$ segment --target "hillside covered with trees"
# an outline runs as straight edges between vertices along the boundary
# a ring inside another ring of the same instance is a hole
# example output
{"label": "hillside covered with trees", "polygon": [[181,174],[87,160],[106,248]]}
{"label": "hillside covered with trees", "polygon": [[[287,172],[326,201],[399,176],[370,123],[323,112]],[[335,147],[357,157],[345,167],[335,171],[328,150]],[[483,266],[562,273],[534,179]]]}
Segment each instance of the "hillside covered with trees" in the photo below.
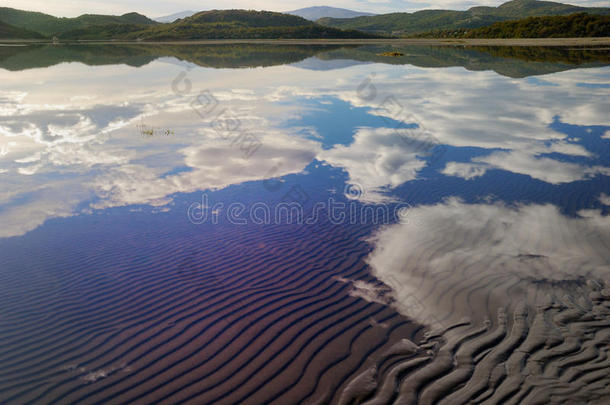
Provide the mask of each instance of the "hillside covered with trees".
{"label": "hillside covered with trees", "polygon": [[32,39],[37,39],[44,38],[44,36],[38,33],[10,25],[0,21],[0,38],[9,38]]}
{"label": "hillside covered with trees", "polygon": [[587,8],[545,1],[529,0],[513,0],[496,7],[474,7],[466,11],[444,10],[426,10],[413,13],[398,13],[342,19],[321,19],[316,22],[294,15],[265,11],[241,10],[218,10],[204,11],[170,23],[158,23],[139,13],[130,13],[119,16],[86,14],[73,18],[61,18],[42,13],[0,7],[0,39],[48,39],[56,37],[64,41],[95,40],[156,41],[236,39],[356,39],[397,37],[519,38],[568,37],[589,37],[610,36],[607,19],[610,14],[610,8]]}
{"label": "hillside covered with trees", "polygon": [[318,23],[331,27],[347,29],[354,29],[381,34],[390,34],[396,36],[406,36],[436,30],[444,30],[476,28],[490,25],[497,22],[513,20],[534,16],[544,16],[567,15],[583,12],[591,14],[610,15],[610,8],[588,8],[553,2],[533,0],[513,0],[496,7],[473,7],[465,11],[447,10],[425,10],[412,13],[394,13],[372,16],[347,19],[336,19],[328,18],[317,20]]}
{"label": "hillside covered with trees", "polygon": [[73,18],[61,18],[38,12],[27,11],[4,7],[0,7],[0,21],[15,27],[33,31],[46,36],[56,35],[65,32],[95,26],[121,24],[154,25],[158,23],[141,14],[135,13],[128,13],[120,16],[104,15],[86,14]]}
{"label": "hillside covered with trees", "polygon": [[300,17],[286,14],[264,11],[228,10],[212,10],[198,13],[190,17],[178,20],[170,24],[162,24],[150,27],[139,25],[115,25],[95,26],[62,33],[59,37],[63,39],[117,39],[140,40],[186,40],[209,39],[289,39],[312,38],[375,38],[375,35],[352,30],[344,30],[325,27]]}
{"label": "hillside covered with trees", "polygon": [[591,15],[584,13],[579,13],[567,16],[530,17],[518,20],[495,23],[490,26],[473,29],[466,29],[435,31],[418,35],[418,37],[437,38],[547,38],[606,37],[610,36],[610,16],[604,15]]}

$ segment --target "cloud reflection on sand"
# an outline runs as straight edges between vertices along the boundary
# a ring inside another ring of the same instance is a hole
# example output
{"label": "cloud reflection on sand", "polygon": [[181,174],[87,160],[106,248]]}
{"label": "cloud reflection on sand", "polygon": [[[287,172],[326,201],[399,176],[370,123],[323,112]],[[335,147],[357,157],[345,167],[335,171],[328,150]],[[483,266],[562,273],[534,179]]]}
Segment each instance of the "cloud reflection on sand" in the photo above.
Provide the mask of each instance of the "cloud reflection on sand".
{"label": "cloud reflection on sand", "polygon": [[[372,240],[375,248],[368,259],[375,275],[393,289],[394,307],[429,330],[416,345],[410,341],[411,350],[397,358],[387,354],[375,359],[375,365],[391,364],[383,370],[373,367],[353,379],[341,395],[345,400],[366,394],[369,404],[384,404],[397,394],[396,403],[549,403],[575,402],[602,403],[610,393],[608,389],[610,364],[606,348],[610,339],[610,279],[610,217],[601,215],[600,211],[582,210],[577,217],[566,217],[553,205],[531,205],[511,207],[500,204],[464,204],[455,198],[444,203],[414,208],[411,214],[415,219],[408,224],[391,225],[381,230]],[[366,387],[356,387],[354,382],[367,378]]]}
{"label": "cloud reflection on sand", "polygon": [[[572,280],[576,282],[582,278],[606,278],[610,269],[610,251],[607,245],[610,240],[610,218],[594,210],[583,210],[575,218],[563,216],[554,205],[530,205],[511,207],[500,204],[466,204],[456,199],[450,199],[444,203],[413,208],[409,214],[410,223],[391,225],[379,231],[372,240],[376,247],[368,260],[378,278],[391,283],[393,278],[400,282],[401,291],[395,292],[406,298],[412,295],[452,323],[464,316],[482,317],[490,315],[481,310],[487,306],[497,308],[508,303],[509,287],[515,283],[522,285],[513,292],[522,300],[535,306],[542,297],[536,295],[536,290],[543,285]],[[425,317],[417,321],[427,323]]]}

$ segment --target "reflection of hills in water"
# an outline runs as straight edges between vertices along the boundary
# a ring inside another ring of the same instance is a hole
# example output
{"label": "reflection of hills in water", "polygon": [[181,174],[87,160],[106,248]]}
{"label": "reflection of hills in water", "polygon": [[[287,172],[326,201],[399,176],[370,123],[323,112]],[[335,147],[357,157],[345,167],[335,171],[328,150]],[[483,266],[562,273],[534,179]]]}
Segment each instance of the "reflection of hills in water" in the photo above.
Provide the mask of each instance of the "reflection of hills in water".
{"label": "reflection of hills in water", "polygon": [[[383,63],[424,67],[444,67],[461,66],[472,71],[492,70],[502,75],[517,78],[552,73],[582,67],[593,67],[604,66],[610,63],[610,56],[605,50],[567,48],[563,47],[492,47],[414,46],[394,47],[387,45],[276,45],[254,44],[184,45],[135,45],[39,45],[0,47],[0,67],[13,71],[51,66],[64,62],[79,62],[90,65],[124,64],[137,67],[145,65],[160,57],[173,57],[205,67],[222,68],[262,67],[289,64],[306,69],[321,70],[339,69],[361,63]],[[393,57],[379,56],[387,50],[398,50],[405,56]]]}
{"label": "reflection of hills in water", "polygon": [[130,66],[139,67],[147,64],[156,59],[157,57],[133,47],[115,46],[102,47],[94,46],[73,46],[29,45],[28,46],[0,47],[0,67],[10,71],[17,71],[36,68],[43,68],[66,62],[79,62],[90,66],[116,64],[125,64]]}
{"label": "reflection of hills in water", "polygon": [[223,68],[263,67],[295,63],[321,53],[340,48],[339,46],[316,45],[310,46],[278,45],[248,45],[229,44],[225,45],[70,45],[38,45],[18,47],[0,47],[0,67],[12,71],[51,66],[64,62],[79,62],[89,65],[100,65],[123,64],[138,67],[143,66],[161,57],[173,57],[205,67]]}
{"label": "reflection of hills in water", "polygon": [[[610,56],[607,51],[591,49],[581,49],[558,47],[513,47],[487,46],[465,47],[443,46],[409,46],[401,47],[379,46],[363,46],[356,49],[348,50],[342,49],[317,56],[322,60],[345,59],[401,65],[407,64],[427,68],[460,66],[473,71],[492,70],[501,75],[516,78],[553,73],[573,69],[579,67],[593,67],[604,66],[610,63]],[[380,54],[388,51],[398,51],[405,56],[392,57],[382,56]]]}

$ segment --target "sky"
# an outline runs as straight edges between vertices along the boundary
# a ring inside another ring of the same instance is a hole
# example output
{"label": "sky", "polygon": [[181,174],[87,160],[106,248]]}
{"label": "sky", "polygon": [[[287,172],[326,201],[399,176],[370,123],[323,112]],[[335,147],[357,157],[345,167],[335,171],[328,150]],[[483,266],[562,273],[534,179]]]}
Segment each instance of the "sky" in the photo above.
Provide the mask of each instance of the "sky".
{"label": "sky", "polygon": [[[231,0],[225,1],[195,0],[157,1],[152,2],[148,0],[82,0],[78,1],[68,0],[56,0],[52,2],[45,0],[3,0],[1,5],[18,9],[38,11],[62,17],[74,17],[85,13],[108,14],[118,15],[134,11],[141,13],[153,18],[187,10],[199,11],[213,9],[227,9],[234,8],[279,11],[288,11],[313,6],[326,5],[376,13],[384,13],[401,11],[410,12],[422,9],[438,8],[462,10],[478,5],[495,6],[502,4],[505,0],[351,0],[334,0],[326,3],[320,0]],[[585,6],[610,6],[610,1],[590,0],[557,0],[566,3]]]}

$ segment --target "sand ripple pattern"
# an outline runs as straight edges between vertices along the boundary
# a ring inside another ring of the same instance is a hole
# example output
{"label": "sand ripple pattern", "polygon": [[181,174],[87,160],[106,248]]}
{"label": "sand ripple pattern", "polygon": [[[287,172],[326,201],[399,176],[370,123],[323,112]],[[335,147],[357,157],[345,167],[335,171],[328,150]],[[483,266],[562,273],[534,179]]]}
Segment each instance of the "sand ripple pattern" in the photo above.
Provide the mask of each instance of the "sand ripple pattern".
{"label": "sand ripple pattern", "polygon": [[76,223],[68,233],[44,227],[21,238],[0,241],[0,404],[257,404],[270,403],[287,404],[318,400],[328,403],[342,382],[364,369],[365,360],[386,350],[408,332],[412,324],[390,307],[351,296],[350,285],[337,279],[346,279],[379,284],[364,261],[371,248],[362,240],[371,229],[285,226],[194,226],[181,217],[170,227],[160,223],[132,224],[127,230],[116,221],[92,225]]}
{"label": "sand ripple pattern", "polygon": [[590,280],[573,286],[572,292],[582,293],[581,299],[574,301],[571,296],[539,305],[534,311],[521,304],[508,316],[503,309],[492,319],[479,326],[467,320],[451,325],[439,332],[429,332],[419,345],[405,339],[378,359],[378,363],[354,379],[345,389],[338,403],[343,405],[356,403],[371,405],[394,404],[440,404],[444,405],[463,404],[607,404],[610,393],[610,289],[596,281]]}
{"label": "sand ripple pattern", "polygon": [[457,405],[462,404],[610,404],[610,218],[596,211],[584,211],[570,218],[551,205],[511,207],[498,204],[467,205],[455,199],[442,204],[417,208],[411,213],[421,224],[416,230],[412,225],[398,224],[382,230],[375,239],[376,246],[369,259],[376,275],[393,288],[396,308],[427,327],[421,336],[404,336],[404,340],[382,356],[373,359],[369,368],[345,385],[337,402],[341,404]]}

